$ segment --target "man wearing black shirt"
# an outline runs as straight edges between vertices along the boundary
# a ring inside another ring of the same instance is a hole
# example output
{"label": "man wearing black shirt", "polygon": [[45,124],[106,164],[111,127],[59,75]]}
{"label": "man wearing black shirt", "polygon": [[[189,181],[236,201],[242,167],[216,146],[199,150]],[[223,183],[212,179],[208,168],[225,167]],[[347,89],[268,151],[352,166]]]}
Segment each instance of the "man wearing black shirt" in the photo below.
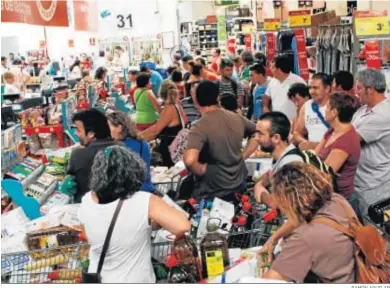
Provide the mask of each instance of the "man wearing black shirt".
{"label": "man wearing black shirt", "polygon": [[81,111],[75,114],[72,119],[76,128],[76,134],[80,140],[81,145],[85,147],[81,148],[78,148],[72,151],[69,162],[67,174],[74,176],[77,187],[77,192],[75,196],[75,203],[80,203],[83,196],[89,191],[89,178],[94,158],[98,151],[107,147],[116,144],[111,139],[111,135],[106,116],[102,113],[94,109]]}

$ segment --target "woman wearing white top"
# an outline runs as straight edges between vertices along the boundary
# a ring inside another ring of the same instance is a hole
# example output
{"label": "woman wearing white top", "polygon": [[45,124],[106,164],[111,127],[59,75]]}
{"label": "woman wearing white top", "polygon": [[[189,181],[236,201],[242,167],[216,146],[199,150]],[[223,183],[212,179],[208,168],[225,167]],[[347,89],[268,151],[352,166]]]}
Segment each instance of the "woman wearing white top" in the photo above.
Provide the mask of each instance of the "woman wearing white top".
{"label": "woman wearing white top", "polygon": [[155,283],[155,277],[151,259],[151,241],[152,223],[159,225],[178,237],[190,230],[191,226],[184,213],[172,208],[161,199],[153,194],[139,191],[145,177],[145,164],[137,155],[124,147],[118,146],[111,146],[97,153],[92,167],[90,183],[91,191],[84,196],[79,210],[79,218],[84,227],[88,240],[91,245],[89,255],[90,262],[89,273],[96,273],[99,260],[106,235],[115,210],[120,199],[125,199],[117,219],[101,272],[102,283]]}
{"label": "woman wearing white top", "polygon": [[70,73],[71,78],[82,78],[82,71],[80,65],[81,64],[80,60],[76,60],[72,66],[70,68],[71,75]]}

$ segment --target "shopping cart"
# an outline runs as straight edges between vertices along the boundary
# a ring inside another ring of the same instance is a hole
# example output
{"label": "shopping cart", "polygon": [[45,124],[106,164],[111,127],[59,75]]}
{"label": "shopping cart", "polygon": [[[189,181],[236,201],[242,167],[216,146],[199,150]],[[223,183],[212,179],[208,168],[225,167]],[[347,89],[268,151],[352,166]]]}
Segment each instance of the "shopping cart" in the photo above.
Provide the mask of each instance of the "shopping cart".
{"label": "shopping cart", "polygon": [[39,284],[43,283],[60,284],[70,284],[81,283],[82,269],[88,267],[88,261],[89,243],[79,243],[70,245],[47,249],[43,249],[6,254],[2,254],[1,259],[1,277],[2,283],[11,284]]}
{"label": "shopping cart", "polygon": [[[227,240],[228,244],[228,248],[238,248],[245,249],[262,246],[260,243],[264,243],[268,239],[270,235],[264,233],[264,229],[254,229],[250,230],[232,233],[226,233],[225,236]],[[158,283],[166,283],[168,275],[170,270],[167,266],[166,260],[168,255],[174,255],[173,246],[173,236],[172,241],[166,241],[152,244],[152,261],[156,277]],[[199,244],[202,239],[196,239],[195,242]]]}
{"label": "shopping cart", "polygon": [[189,174],[187,170],[184,170],[179,173],[172,176],[171,180],[166,182],[161,182],[153,183],[157,193],[158,194],[162,196],[167,195],[174,201],[178,199],[180,190],[180,186],[184,178]]}

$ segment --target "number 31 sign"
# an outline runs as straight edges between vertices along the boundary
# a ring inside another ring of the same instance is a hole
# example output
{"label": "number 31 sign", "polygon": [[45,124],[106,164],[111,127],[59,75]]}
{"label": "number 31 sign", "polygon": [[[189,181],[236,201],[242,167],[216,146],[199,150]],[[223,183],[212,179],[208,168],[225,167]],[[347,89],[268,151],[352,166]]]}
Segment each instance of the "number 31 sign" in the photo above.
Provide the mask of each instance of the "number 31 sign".
{"label": "number 31 sign", "polygon": [[117,17],[117,27],[123,29],[128,29],[133,27],[132,16],[132,14],[125,15],[121,14],[118,14]]}

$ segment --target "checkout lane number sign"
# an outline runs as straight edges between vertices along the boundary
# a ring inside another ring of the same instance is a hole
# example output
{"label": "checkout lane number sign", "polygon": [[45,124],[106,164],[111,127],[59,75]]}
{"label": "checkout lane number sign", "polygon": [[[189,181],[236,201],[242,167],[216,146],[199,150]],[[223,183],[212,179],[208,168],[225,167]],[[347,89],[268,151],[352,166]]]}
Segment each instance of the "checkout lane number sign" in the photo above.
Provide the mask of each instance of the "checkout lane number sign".
{"label": "checkout lane number sign", "polygon": [[117,27],[121,29],[129,29],[133,27],[133,25],[132,14],[118,14],[116,18],[117,18]]}

